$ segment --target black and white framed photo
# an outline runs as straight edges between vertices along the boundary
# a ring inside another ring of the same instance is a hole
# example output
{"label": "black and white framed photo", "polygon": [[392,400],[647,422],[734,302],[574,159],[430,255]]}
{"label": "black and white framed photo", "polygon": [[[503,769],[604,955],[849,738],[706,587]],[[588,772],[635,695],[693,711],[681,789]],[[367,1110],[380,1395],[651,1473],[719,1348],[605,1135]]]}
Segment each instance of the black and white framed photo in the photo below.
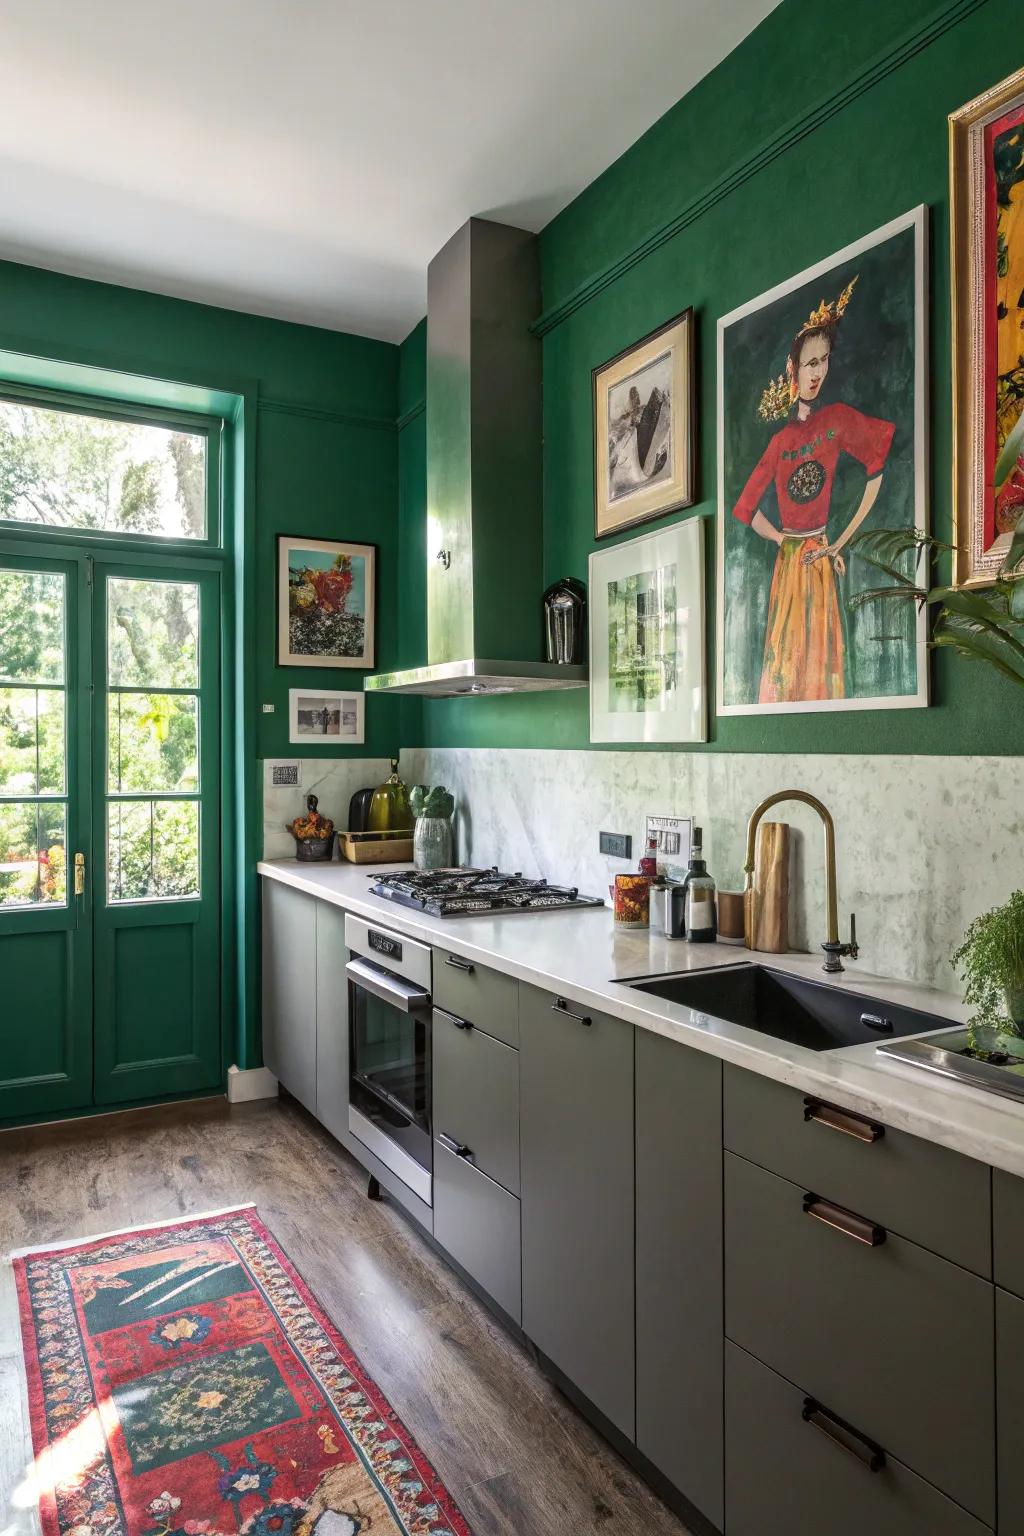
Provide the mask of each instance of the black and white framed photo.
{"label": "black and white framed photo", "polygon": [[364,695],[360,692],[296,688],[289,691],[289,741],[293,744],[327,744],[337,746],[358,745],[364,743]]}
{"label": "black and white framed photo", "polygon": [[278,575],[278,665],[326,668],[372,668],[375,663],[375,545],[361,544],[279,535],[277,541]]}
{"label": "black and white framed photo", "polygon": [[592,372],[595,464],[595,537],[599,539],[694,503],[693,461],[694,414],[693,311],[691,307]]}

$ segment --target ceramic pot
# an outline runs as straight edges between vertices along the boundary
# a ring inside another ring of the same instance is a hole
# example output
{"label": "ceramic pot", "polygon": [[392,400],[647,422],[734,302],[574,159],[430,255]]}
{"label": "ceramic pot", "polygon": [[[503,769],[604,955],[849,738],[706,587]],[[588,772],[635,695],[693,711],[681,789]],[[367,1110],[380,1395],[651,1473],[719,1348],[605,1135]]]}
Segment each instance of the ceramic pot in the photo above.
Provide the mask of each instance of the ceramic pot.
{"label": "ceramic pot", "polygon": [[453,867],[453,846],[451,818],[420,816],[415,823],[413,838],[413,854],[415,867],[422,870],[428,870]]}

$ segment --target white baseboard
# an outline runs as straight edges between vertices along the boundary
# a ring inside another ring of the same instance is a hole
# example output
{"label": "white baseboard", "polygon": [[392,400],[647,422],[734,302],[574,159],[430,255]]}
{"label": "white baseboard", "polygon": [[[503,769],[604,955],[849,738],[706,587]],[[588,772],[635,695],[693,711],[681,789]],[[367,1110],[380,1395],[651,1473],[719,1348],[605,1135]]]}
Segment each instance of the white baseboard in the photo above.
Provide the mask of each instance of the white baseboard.
{"label": "white baseboard", "polygon": [[278,1093],[278,1081],[274,1074],[266,1067],[245,1070],[233,1065],[228,1070],[227,1095],[230,1104],[242,1103],[260,1099],[277,1097]]}

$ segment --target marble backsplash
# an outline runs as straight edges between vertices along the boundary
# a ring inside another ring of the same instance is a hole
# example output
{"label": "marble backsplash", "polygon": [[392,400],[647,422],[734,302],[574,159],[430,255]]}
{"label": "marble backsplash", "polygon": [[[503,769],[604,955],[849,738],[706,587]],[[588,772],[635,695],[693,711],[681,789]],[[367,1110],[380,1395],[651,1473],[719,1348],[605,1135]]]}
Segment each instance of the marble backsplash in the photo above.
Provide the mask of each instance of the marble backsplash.
{"label": "marble backsplash", "polygon": [[[408,749],[401,755],[406,782],[442,782],[457,798],[456,831],[461,862],[492,865],[578,885],[585,892],[607,896],[608,881],[616,872],[633,867],[642,850],[646,813],[692,815],[704,830],[705,857],[720,889],[741,889],[745,828],[750,810],[767,794],[792,786],[814,792],[830,808],[836,824],[839,910],[842,937],[848,937],[849,913],[856,912],[863,970],[955,989],[949,958],[970,919],[1006,898],[1021,883],[1021,832],[1024,831],[1024,760],[1013,757],[864,756],[529,750],[529,749]],[[814,813],[798,803],[774,808],[771,819],[785,820],[793,827],[791,933],[794,948],[815,948],[825,938],[822,830]],[[609,859],[598,852],[598,831],[628,832],[633,836],[633,863]],[[356,776],[374,782],[364,760]]]}
{"label": "marble backsplash", "polygon": [[[263,858],[272,859],[294,855],[295,843],[286,825],[305,812],[307,795],[314,792],[319,798],[318,811],[333,820],[338,829],[346,828],[350,797],[360,788],[377,786],[386,780],[390,772],[390,761],[385,758],[356,758],[336,759],[314,758],[264,760],[262,765],[263,787]],[[277,763],[299,763],[301,783],[298,787],[273,786],[270,771]]]}

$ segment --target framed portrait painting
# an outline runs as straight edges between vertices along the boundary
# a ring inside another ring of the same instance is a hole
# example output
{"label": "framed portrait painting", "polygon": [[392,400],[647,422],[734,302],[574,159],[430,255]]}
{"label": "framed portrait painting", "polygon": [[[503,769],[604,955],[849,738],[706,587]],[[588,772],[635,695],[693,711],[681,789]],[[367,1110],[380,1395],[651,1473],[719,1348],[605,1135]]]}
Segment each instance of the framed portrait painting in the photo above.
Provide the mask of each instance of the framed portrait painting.
{"label": "framed portrait painting", "polygon": [[694,369],[693,356],[693,309],[688,309],[592,372],[595,464],[595,535],[597,539],[693,504]]}
{"label": "framed portrait painting", "polygon": [[278,665],[325,668],[372,668],[375,663],[375,546],[278,535],[277,544]]}
{"label": "framed portrait painting", "polygon": [[659,532],[648,534],[589,555],[590,625],[590,740],[594,742],[693,742],[706,740],[705,636],[703,518],[694,517]]}
{"label": "framed portrait painting", "polygon": [[289,689],[289,742],[296,744],[318,744],[336,746],[356,745],[364,743],[364,695],[359,691],[299,689]]}
{"label": "framed portrait painting", "polygon": [[954,503],[955,585],[971,587],[991,583],[998,575],[1024,511],[1024,68],[950,115],[951,260],[953,321]]}
{"label": "framed portrait painting", "polygon": [[901,708],[928,704],[927,615],[908,602],[850,604],[856,594],[880,585],[879,572],[858,554],[854,536],[863,530],[928,528],[927,461],[926,210],[922,205],[723,317],[718,325],[718,428],[719,490],[717,560],[717,712],[722,715]]}

